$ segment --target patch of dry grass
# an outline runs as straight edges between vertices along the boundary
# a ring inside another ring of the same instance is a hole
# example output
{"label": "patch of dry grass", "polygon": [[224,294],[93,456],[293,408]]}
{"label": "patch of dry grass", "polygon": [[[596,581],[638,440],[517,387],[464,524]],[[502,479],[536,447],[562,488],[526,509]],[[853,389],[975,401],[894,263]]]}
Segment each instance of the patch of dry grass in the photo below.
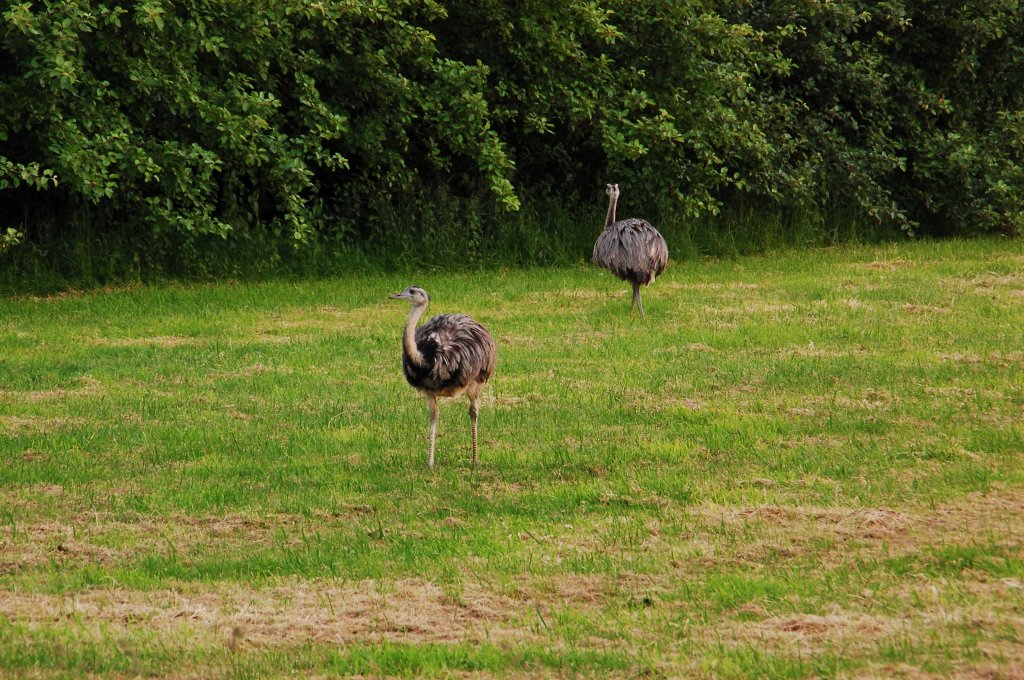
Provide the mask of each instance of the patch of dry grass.
{"label": "patch of dry grass", "polygon": [[0,389],[0,400],[16,404],[30,404],[102,395],[106,389],[102,383],[89,375],[84,375],[76,378],[76,386],[68,388],[64,387],[38,390],[20,390]]}
{"label": "patch of dry grass", "polygon": [[[85,418],[77,417],[57,417],[35,416],[0,415],[0,434],[6,434],[12,436],[17,434],[28,433],[38,434],[49,433],[67,427],[81,427],[88,422]],[[26,453],[30,456],[24,460],[32,460],[32,454]]]}
{"label": "patch of dry grass", "polygon": [[137,337],[116,337],[112,338],[102,337],[94,338],[91,343],[99,346],[116,347],[158,347],[162,348],[193,347],[207,344],[208,340],[204,338],[179,336],[175,335],[161,335],[159,336]]}
{"label": "patch of dry grass", "polygon": [[173,590],[141,591],[118,588],[95,588],[73,594],[61,595],[6,591],[0,599],[0,614],[16,624],[51,625],[71,618],[112,629],[144,628],[157,635],[186,636],[203,641],[237,637],[236,644],[283,647],[298,646],[311,643],[332,644],[385,641],[411,643],[499,640],[522,640],[529,634],[515,621],[516,607],[508,598],[481,590],[470,584],[463,587],[457,598],[430,581],[402,579],[385,583],[373,581],[342,583],[315,580],[287,581],[265,588],[253,588],[233,583],[199,589],[188,585]]}
{"label": "patch of dry grass", "polygon": [[701,677],[1013,677],[1021,662],[1024,505],[1019,427],[1021,344],[1019,245],[982,243],[954,257],[930,244],[675,264],[645,295],[647,320],[628,319],[628,287],[590,269],[434,277],[432,313],[467,311],[489,326],[499,342],[499,369],[483,398],[480,467],[468,465],[469,434],[464,401],[442,406],[438,467],[425,470],[426,407],[401,379],[399,335],[405,311],[385,301],[399,281],[346,279],[134,292],[19,302],[0,332],[12,349],[0,370],[0,673],[181,676],[370,675],[511,675]]}

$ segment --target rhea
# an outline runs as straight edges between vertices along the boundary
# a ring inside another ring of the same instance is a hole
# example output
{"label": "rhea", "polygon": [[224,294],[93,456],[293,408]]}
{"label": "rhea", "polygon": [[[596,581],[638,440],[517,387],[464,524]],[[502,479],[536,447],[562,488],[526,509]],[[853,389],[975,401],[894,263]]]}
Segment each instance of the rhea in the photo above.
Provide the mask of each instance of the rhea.
{"label": "rhea", "polygon": [[417,328],[417,324],[429,305],[429,297],[423,288],[411,286],[401,292],[390,295],[391,298],[411,301],[411,309],[404,328],[402,362],[404,375],[409,384],[428,398],[430,412],[429,467],[433,470],[438,413],[437,397],[457,397],[465,394],[469,400],[469,414],[472,426],[472,443],[473,465],[478,464],[478,419],[481,389],[494,373],[497,353],[493,338],[486,328],[468,316],[460,314],[443,314],[436,316]]}
{"label": "rhea", "polygon": [[631,318],[635,306],[641,318],[645,317],[640,288],[642,284],[648,286],[667,268],[668,250],[665,240],[657,229],[644,219],[628,218],[616,222],[616,207],[620,192],[617,184],[606,184],[606,192],[610,198],[604,229],[596,241],[593,251],[593,261],[595,265],[609,270],[620,279],[630,282],[634,290],[630,311]]}

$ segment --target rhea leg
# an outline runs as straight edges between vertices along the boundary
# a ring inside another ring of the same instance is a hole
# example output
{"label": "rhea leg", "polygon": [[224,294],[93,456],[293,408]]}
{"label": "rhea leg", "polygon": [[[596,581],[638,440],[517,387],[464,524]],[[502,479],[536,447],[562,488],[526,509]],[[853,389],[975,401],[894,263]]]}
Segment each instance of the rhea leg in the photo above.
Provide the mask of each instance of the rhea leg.
{"label": "rhea leg", "polygon": [[430,412],[430,427],[429,450],[429,455],[428,464],[430,469],[433,469],[434,465],[435,442],[437,425],[438,409],[436,396],[430,394],[428,397]]}
{"label": "rhea leg", "polygon": [[[638,305],[639,301],[640,291],[640,287],[638,283],[632,282],[633,291],[633,295],[631,303],[630,318],[632,318],[634,309]],[[642,307],[641,305],[640,310],[641,317],[643,316]]]}
{"label": "rhea leg", "polygon": [[644,310],[642,304],[642,296],[639,284],[635,287],[635,292],[637,304],[639,310],[640,318],[643,319],[645,318]]}
{"label": "rhea leg", "polygon": [[474,390],[468,395],[470,400],[469,413],[471,421],[472,431],[472,449],[473,457],[472,461],[474,466],[478,464],[478,424],[479,402],[479,390]]}

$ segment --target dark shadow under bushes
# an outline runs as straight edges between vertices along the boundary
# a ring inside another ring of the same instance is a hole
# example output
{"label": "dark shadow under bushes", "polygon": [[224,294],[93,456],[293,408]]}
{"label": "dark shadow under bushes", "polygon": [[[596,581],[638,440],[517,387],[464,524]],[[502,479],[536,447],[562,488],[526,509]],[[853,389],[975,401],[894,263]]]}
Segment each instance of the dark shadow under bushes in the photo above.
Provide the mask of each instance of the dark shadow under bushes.
{"label": "dark shadow under bushes", "polygon": [[427,200],[410,200],[389,206],[379,214],[369,227],[364,249],[367,256],[388,270],[435,270],[558,265],[577,262],[586,255],[600,229],[598,210],[575,210],[550,198],[525,198],[519,211],[510,213],[499,209],[490,201],[477,198],[459,198],[440,192]]}
{"label": "dark shadow under bushes", "polygon": [[[214,235],[150,234],[92,230],[93,218],[64,226],[64,237],[45,248],[28,230],[24,241],[0,254],[0,285],[5,293],[44,293],[141,281],[258,279],[380,271],[459,271],[495,268],[589,265],[593,243],[603,227],[606,207],[603,194],[595,189],[595,199],[572,207],[546,196],[526,196],[519,212],[504,212],[487,199],[458,197],[445,193],[413,197],[389,204],[374,215],[331,228],[326,224],[319,234],[296,246],[267,231],[250,230],[227,239]],[[633,206],[626,200],[619,215],[645,217],[662,230],[674,261],[704,257],[731,257],[793,247],[819,246],[906,238],[899,230],[868,226],[837,209],[826,215],[808,210],[775,208],[740,199],[725,205],[717,215],[699,219],[678,214],[669,206]]]}
{"label": "dark shadow under bushes", "polygon": [[[525,195],[519,212],[503,212],[487,199],[454,197],[446,192],[390,205],[366,225],[367,232],[364,244],[352,246],[365,257],[365,262],[386,270],[410,271],[570,265],[590,262],[593,244],[603,228],[606,206],[604,192],[594,189],[593,200],[570,205],[551,196]],[[689,216],[668,201],[659,206],[630,205],[628,198],[620,203],[619,218],[634,216],[650,220],[665,235],[673,259],[740,256],[784,248],[831,245],[907,238],[905,233],[893,226],[867,224],[851,212],[834,207],[827,213],[805,208],[782,208],[740,197],[724,205],[718,214],[700,218]],[[345,262],[333,257],[336,266],[344,268]],[[319,246],[329,252],[330,246],[326,243]]]}
{"label": "dark shadow under bushes", "polygon": [[892,226],[867,224],[848,211],[836,207],[826,213],[807,208],[785,208],[771,207],[744,200],[739,200],[724,206],[718,214],[704,218],[695,218],[676,215],[670,210],[663,213],[659,228],[672,246],[672,257],[678,260],[703,256],[718,257],[731,257],[761,253],[780,249],[836,245],[846,243],[872,243],[888,240],[901,240],[907,238],[907,234]]}

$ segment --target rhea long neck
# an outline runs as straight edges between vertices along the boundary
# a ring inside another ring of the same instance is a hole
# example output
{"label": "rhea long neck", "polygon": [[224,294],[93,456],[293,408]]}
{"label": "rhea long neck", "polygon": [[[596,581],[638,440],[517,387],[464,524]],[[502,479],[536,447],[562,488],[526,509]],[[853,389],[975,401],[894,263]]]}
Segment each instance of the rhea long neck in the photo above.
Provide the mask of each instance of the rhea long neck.
{"label": "rhea long neck", "polygon": [[418,348],[415,341],[415,332],[417,324],[427,307],[427,302],[413,304],[406,322],[403,337],[403,345],[405,352],[412,364],[421,367],[425,365],[425,360]]}
{"label": "rhea long neck", "polygon": [[606,217],[605,228],[613,224],[616,220],[616,213],[617,195],[611,193],[608,198],[610,198],[609,205]]}

